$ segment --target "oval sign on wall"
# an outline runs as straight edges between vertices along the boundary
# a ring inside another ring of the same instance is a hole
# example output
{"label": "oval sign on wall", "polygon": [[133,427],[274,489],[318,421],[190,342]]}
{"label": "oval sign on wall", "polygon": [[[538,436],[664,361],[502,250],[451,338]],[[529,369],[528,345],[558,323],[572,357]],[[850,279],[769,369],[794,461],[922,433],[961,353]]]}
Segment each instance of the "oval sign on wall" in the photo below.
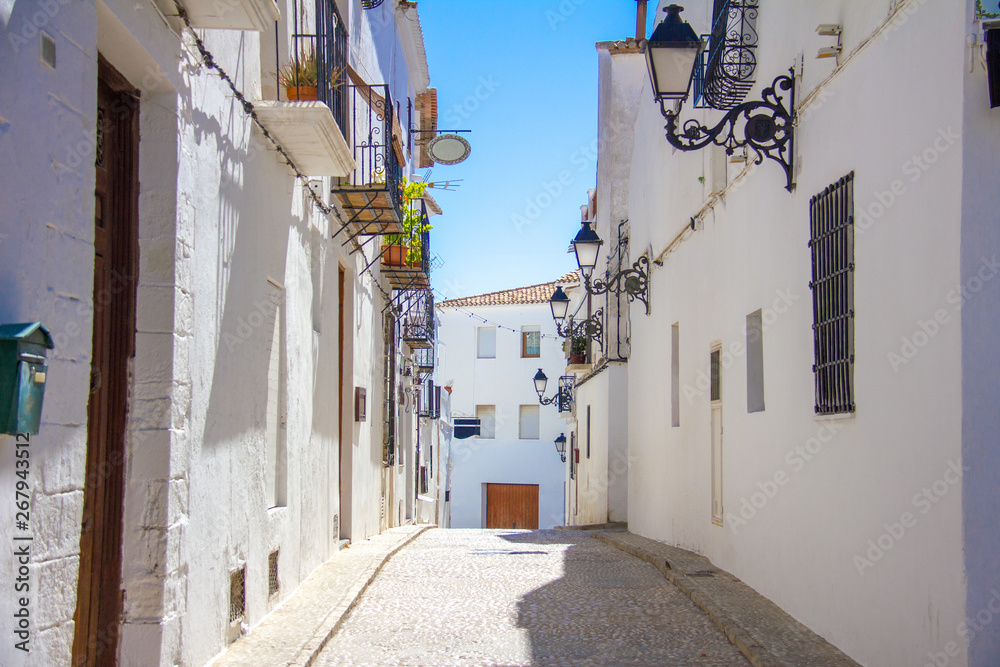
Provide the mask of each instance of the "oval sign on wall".
{"label": "oval sign on wall", "polygon": [[428,153],[433,160],[438,163],[448,165],[460,163],[468,157],[471,151],[471,147],[467,140],[456,134],[441,134],[429,142],[427,146]]}

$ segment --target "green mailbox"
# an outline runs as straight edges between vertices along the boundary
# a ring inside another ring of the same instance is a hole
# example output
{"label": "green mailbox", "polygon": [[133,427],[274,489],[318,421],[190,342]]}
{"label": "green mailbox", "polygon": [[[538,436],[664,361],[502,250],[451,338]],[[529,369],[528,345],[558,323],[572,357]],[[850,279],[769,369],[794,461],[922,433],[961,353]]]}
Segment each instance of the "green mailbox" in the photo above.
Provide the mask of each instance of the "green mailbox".
{"label": "green mailbox", "polygon": [[29,323],[0,325],[0,433],[13,434],[21,433],[36,434],[39,429],[46,377],[46,351],[53,348],[52,338],[47,328],[40,323]]}

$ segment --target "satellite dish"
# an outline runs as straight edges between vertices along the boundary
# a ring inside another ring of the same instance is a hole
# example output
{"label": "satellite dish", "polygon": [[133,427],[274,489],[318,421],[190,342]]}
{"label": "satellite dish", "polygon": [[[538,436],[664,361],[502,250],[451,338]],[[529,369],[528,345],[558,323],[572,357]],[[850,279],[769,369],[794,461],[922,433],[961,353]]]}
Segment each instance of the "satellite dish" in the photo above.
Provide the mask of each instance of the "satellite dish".
{"label": "satellite dish", "polygon": [[471,151],[471,147],[467,140],[456,134],[441,134],[430,141],[427,146],[428,153],[433,160],[438,163],[448,165],[461,163],[468,157]]}

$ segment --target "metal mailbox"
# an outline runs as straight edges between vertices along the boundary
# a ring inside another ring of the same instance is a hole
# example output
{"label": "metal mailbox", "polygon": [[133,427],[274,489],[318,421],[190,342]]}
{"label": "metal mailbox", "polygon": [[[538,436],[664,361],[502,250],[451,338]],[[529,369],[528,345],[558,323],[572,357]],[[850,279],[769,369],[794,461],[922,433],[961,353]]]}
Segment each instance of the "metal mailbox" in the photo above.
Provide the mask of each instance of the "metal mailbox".
{"label": "metal mailbox", "polygon": [[0,433],[13,434],[21,433],[36,434],[39,428],[46,378],[46,362],[47,350],[54,348],[50,332],[40,322],[0,325]]}

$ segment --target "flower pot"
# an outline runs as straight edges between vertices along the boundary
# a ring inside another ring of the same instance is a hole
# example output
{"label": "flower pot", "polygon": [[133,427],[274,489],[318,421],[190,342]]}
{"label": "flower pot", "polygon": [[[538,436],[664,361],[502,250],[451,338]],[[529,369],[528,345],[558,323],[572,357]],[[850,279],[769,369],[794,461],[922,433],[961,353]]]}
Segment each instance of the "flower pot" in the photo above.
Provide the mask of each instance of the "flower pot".
{"label": "flower pot", "polygon": [[382,245],[382,262],[384,266],[404,267],[411,266],[407,261],[409,247],[402,245]]}
{"label": "flower pot", "polygon": [[291,101],[314,101],[318,99],[317,86],[288,86],[286,89],[287,98]]}
{"label": "flower pot", "polygon": [[571,355],[570,362],[571,365],[581,365],[586,364],[586,353],[575,353]]}

